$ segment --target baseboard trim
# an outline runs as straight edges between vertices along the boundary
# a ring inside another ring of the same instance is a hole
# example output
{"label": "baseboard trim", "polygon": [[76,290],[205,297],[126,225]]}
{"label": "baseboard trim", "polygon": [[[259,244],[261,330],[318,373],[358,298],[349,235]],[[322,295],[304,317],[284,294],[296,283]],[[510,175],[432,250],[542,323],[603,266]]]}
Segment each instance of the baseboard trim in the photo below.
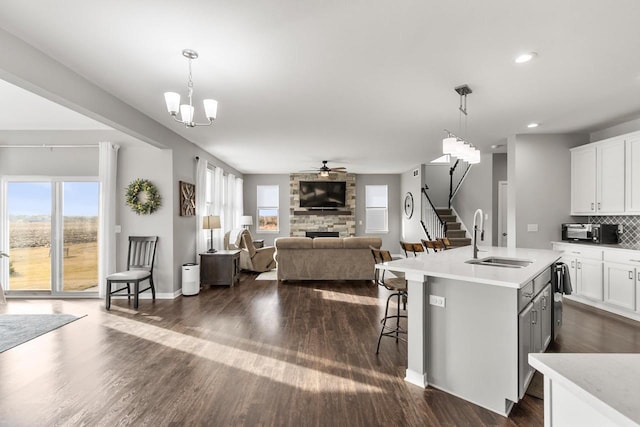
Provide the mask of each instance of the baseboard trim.
{"label": "baseboard trim", "polygon": [[405,381],[425,389],[429,385],[427,381],[427,374],[421,374],[410,369],[406,369]]}

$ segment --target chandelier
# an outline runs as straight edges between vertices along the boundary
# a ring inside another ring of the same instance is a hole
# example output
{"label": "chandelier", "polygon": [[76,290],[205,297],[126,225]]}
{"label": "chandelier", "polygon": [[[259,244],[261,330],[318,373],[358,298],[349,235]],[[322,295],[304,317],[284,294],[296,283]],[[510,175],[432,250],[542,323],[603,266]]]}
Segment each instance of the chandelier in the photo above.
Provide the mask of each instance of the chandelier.
{"label": "chandelier", "polygon": [[[184,49],[181,54],[188,59],[189,72],[187,86],[189,103],[180,105],[180,94],[173,92],[165,92],[164,95],[168,112],[176,121],[185,125],[185,127],[208,126],[212,124],[216,117],[217,113],[217,101],[212,99],[204,99],[203,104],[206,118],[208,119],[208,123],[198,123],[194,122],[194,109],[192,101],[193,95],[192,66],[192,60],[198,59],[198,53],[190,49]],[[178,111],[180,114],[180,119],[178,119]]]}
{"label": "chandelier", "polygon": [[[476,164],[480,163],[480,151],[465,139],[456,135],[450,131],[445,129],[447,136],[442,142],[443,154],[457,158],[471,164]],[[465,115],[465,126],[466,128],[467,105],[467,95],[472,93],[472,91],[468,85],[462,85],[453,89],[460,95],[460,104],[459,109],[460,113]]]}

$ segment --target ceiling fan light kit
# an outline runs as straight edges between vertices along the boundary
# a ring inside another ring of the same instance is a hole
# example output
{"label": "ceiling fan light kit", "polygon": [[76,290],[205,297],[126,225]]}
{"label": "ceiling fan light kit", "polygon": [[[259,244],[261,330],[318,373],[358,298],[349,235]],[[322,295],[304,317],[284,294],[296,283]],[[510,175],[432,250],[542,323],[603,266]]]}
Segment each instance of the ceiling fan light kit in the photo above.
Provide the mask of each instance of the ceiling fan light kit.
{"label": "ceiling fan light kit", "polygon": [[[443,154],[458,158],[470,164],[476,164],[480,163],[481,159],[480,151],[469,142],[450,131],[445,129],[447,135],[442,142],[442,148]],[[453,89],[460,95],[460,101],[459,108],[460,114],[465,114],[465,123],[467,114],[467,95],[472,93],[472,91],[468,85],[462,85]]]}
{"label": "ceiling fan light kit", "polygon": [[[213,99],[204,99],[203,104],[205,115],[208,121],[207,123],[196,123],[194,119],[193,94],[192,65],[192,60],[198,59],[198,53],[190,49],[184,49],[181,54],[188,59],[189,68],[188,81],[187,87],[189,103],[180,105],[180,94],[173,92],[164,92],[166,106],[169,113],[176,121],[185,125],[185,127],[208,126],[212,124],[217,115],[217,110],[218,102]],[[178,111],[181,117],[178,120]]]}
{"label": "ceiling fan light kit", "polygon": [[335,167],[331,168],[327,166],[328,160],[322,160],[322,167],[312,169],[307,171],[302,172],[317,172],[319,177],[324,178],[328,178],[331,173],[345,173],[347,172],[345,167]]}

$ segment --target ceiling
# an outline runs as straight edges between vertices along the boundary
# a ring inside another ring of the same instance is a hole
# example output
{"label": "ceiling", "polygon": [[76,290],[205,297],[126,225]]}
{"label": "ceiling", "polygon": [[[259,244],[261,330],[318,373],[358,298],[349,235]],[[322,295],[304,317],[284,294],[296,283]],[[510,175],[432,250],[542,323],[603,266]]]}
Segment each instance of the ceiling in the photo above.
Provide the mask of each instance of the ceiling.
{"label": "ceiling", "polygon": [[[640,116],[640,2],[629,0],[606,2],[599,0],[542,0],[534,2],[494,0],[365,2],[280,0],[276,2],[196,0],[178,2],[69,0],[48,3],[37,0],[3,0],[0,4],[0,27],[19,37],[137,109],[245,173],[287,173],[316,166],[324,159],[332,160],[330,166],[345,166],[354,173],[399,173],[439,156],[444,127],[461,134],[486,153],[510,135],[521,133],[563,133],[592,131]],[[197,50],[201,57],[192,64],[197,110],[203,97],[213,97],[219,101],[218,118],[212,127],[187,129],[172,121],[164,108],[163,91],[186,92],[187,63],[180,53],[185,47]],[[470,84],[467,124],[459,125],[458,99],[454,86]],[[514,64],[515,55],[528,51],[538,52],[537,59],[527,64]],[[527,130],[528,122],[540,122],[538,129]]]}

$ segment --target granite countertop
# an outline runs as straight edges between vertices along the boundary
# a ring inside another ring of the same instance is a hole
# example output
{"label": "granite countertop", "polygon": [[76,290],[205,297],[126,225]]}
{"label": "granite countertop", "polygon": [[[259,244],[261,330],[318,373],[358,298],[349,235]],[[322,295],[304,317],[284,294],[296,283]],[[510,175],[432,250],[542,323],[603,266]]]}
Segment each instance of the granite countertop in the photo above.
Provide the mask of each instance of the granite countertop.
{"label": "granite countertop", "polygon": [[380,269],[406,273],[464,281],[520,289],[525,285],[559,259],[562,253],[557,251],[536,249],[510,248],[479,246],[478,258],[482,259],[490,256],[525,259],[533,261],[529,266],[520,268],[510,268],[469,264],[464,262],[473,258],[473,251],[471,246],[468,246],[434,253],[425,253],[418,256],[375,265]]}
{"label": "granite countertop", "polygon": [[529,354],[529,362],[533,367],[552,380],[562,385],[595,409],[612,420],[617,425],[635,425],[640,424],[640,406],[637,401],[640,394],[640,354],[545,354]]}
{"label": "granite countertop", "polygon": [[593,243],[578,241],[553,241],[550,243],[578,245],[596,249],[600,248],[605,249],[630,250],[640,251],[640,243],[612,244],[601,244]]}

